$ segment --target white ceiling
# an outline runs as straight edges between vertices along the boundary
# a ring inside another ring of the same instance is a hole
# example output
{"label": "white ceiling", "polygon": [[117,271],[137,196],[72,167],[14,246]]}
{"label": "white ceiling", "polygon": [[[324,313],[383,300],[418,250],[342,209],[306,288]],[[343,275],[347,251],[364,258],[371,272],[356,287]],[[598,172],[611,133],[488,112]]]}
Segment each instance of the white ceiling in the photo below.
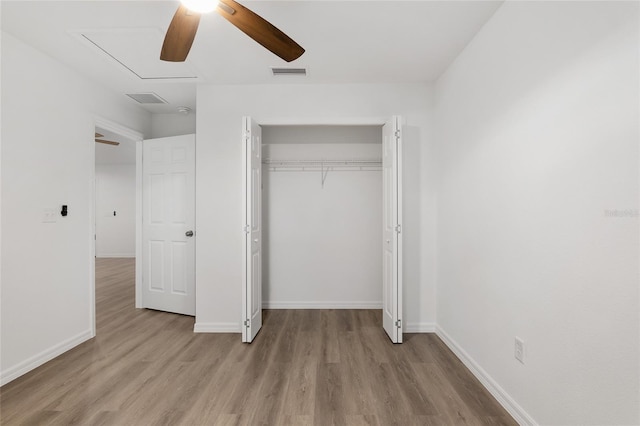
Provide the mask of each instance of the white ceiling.
{"label": "white ceiling", "polygon": [[[285,32],[305,48],[307,53],[290,65],[263,48],[215,13],[203,16],[188,61],[175,69],[158,59],[164,33],[178,5],[178,1],[98,1],[2,1],[1,5],[2,29],[93,79],[101,82],[118,93],[153,92],[168,101],[169,105],[153,105],[144,107],[152,113],[171,113],[182,105],[195,109],[196,84],[367,83],[409,83],[433,81],[443,72],[500,5],[502,1],[333,1],[329,0],[247,1],[241,2]],[[274,77],[269,70],[274,66],[308,67],[308,76]],[[175,75],[198,78],[166,79],[141,78],[126,68],[123,64],[145,77]],[[98,48],[97,44],[117,58],[122,64]]]}

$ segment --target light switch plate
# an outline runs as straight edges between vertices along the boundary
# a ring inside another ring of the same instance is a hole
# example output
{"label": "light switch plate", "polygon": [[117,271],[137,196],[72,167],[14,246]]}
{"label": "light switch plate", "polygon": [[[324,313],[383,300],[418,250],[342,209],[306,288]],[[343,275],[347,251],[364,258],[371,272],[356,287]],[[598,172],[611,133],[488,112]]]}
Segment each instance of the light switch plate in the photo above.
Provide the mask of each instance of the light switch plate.
{"label": "light switch plate", "polygon": [[43,209],[42,222],[45,223],[53,223],[57,222],[57,212],[55,208],[45,208]]}

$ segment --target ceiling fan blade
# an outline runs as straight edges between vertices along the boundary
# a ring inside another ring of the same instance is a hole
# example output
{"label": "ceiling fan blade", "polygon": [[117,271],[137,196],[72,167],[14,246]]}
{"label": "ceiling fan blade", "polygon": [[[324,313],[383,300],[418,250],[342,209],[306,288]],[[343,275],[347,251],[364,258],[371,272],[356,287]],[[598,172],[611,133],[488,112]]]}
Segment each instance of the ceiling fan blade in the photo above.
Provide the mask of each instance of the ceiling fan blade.
{"label": "ceiling fan blade", "polygon": [[196,34],[200,20],[201,14],[196,12],[191,11],[181,4],[178,8],[170,24],[165,37],[161,51],[160,59],[165,61],[176,62],[184,62],[190,50]]}
{"label": "ceiling fan blade", "polygon": [[107,140],[105,140],[95,139],[95,142],[100,143],[117,146],[121,143],[119,142]]}
{"label": "ceiling fan blade", "polygon": [[252,11],[233,0],[220,0],[216,11],[223,17],[254,40],[284,60],[290,62],[301,56],[305,51],[302,47],[276,27]]}
{"label": "ceiling fan blade", "polygon": [[95,137],[97,138],[101,138],[105,136],[99,133],[95,132]]}

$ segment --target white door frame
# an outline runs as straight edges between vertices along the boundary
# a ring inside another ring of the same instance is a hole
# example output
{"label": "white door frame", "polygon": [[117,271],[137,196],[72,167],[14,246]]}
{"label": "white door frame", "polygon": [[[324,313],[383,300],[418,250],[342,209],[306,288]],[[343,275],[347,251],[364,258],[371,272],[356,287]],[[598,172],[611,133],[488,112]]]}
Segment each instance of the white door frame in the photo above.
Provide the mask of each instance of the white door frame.
{"label": "white door frame", "polygon": [[[267,126],[271,125],[278,126],[332,125],[339,126],[343,125],[348,126],[377,125],[384,126],[392,116],[395,120],[396,115],[387,115],[389,116],[367,117],[329,117],[317,118],[313,117],[307,118],[283,117],[261,117],[251,116],[252,120],[261,126]],[[402,167],[403,159],[401,154],[397,159],[400,164],[399,171],[402,174]],[[402,248],[402,240],[400,237],[398,249],[401,254]],[[402,280],[402,265],[400,265],[399,276],[398,280]],[[400,202],[400,207],[398,214],[402,216],[402,201]],[[246,198],[246,187],[243,187],[243,197]],[[243,309],[246,304],[246,300],[242,299]],[[244,165],[245,160],[244,149],[242,160]],[[400,291],[403,291],[404,286],[400,285]],[[402,320],[402,307],[399,311]],[[404,124],[400,121],[399,126]],[[400,193],[400,200],[402,200],[402,196]],[[402,221],[401,216],[398,220]]]}
{"label": "white door frame", "polygon": [[[99,127],[111,131],[135,142],[136,146],[136,214],[135,224],[136,230],[135,267],[136,271],[135,280],[135,307],[138,308],[142,307],[141,287],[142,281],[142,181],[142,142],[144,138],[143,134],[135,130],[99,116],[94,116],[94,127]],[[90,181],[91,190],[90,209],[90,216],[92,232],[90,236],[90,293],[90,311],[91,335],[95,338],[96,332],[95,269],[95,259],[96,211],[95,204],[96,200],[95,185],[96,181],[95,160],[95,146],[94,137],[91,137],[93,158],[93,164]]]}

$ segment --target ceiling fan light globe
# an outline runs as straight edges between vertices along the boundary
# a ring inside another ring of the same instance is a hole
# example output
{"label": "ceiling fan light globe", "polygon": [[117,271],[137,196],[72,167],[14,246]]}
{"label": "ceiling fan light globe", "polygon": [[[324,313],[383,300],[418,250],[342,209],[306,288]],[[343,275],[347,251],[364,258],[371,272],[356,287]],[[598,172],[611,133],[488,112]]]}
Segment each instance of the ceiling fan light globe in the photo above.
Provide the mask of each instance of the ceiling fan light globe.
{"label": "ceiling fan light globe", "polygon": [[215,10],[218,5],[218,0],[181,0],[182,4],[191,11],[199,13],[209,13]]}

